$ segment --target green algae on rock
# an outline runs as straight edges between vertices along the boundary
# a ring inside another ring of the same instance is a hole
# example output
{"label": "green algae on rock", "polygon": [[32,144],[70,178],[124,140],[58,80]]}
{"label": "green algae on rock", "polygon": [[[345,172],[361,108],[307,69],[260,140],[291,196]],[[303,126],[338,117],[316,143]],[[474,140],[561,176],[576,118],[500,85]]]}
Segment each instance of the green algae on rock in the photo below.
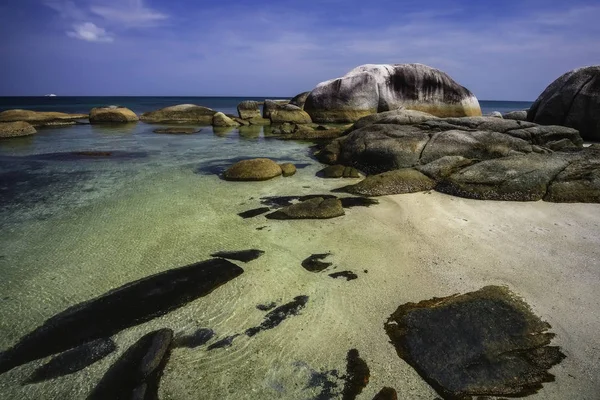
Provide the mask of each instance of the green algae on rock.
{"label": "green algae on rock", "polygon": [[543,383],[554,381],[554,376],[547,371],[550,367],[559,363],[565,357],[557,347],[548,346],[555,334],[546,332],[552,327],[534,314],[528,305],[504,287],[488,286],[473,292],[400,305],[384,325],[386,331],[399,356],[409,364],[445,399],[460,399],[472,396],[522,396],[534,393],[541,388]]}

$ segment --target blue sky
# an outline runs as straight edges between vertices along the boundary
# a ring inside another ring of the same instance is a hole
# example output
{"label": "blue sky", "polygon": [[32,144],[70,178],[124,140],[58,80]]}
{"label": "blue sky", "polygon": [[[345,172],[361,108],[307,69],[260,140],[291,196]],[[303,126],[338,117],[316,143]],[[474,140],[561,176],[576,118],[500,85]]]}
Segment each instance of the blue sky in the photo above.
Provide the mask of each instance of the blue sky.
{"label": "blue sky", "polygon": [[469,0],[389,1],[321,0],[288,1],[120,0],[5,0],[0,4],[1,66],[0,95],[42,95],[48,93],[63,95],[191,95],[290,96],[312,88],[321,81],[340,76],[356,66],[367,63],[423,63],[443,70],[481,99],[532,100],[552,81],[564,72],[581,66],[600,64],[600,1],[510,0],[489,2]]}

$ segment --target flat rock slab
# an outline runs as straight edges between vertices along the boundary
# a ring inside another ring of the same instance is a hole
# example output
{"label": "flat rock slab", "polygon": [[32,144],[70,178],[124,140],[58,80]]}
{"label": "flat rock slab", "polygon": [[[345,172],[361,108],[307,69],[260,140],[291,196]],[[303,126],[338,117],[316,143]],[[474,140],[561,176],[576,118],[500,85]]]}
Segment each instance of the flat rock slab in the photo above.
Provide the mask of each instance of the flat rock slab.
{"label": "flat rock slab", "polygon": [[547,346],[555,335],[547,332],[551,326],[535,315],[524,301],[518,298],[505,287],[488,286],[474,292],[401,305],[390,317],[385,324],[385,329],[399,356],[409,364],[445,399],[462,399],[471,396],[523,396],[534,393],[542,387],[542,383],[554,381],[554,376],[547,371],[565,357],[558,347]]}
{"label": "flat rock slab", "polygon": [[435,187],[435,181],[415,169],[409,168],[394,170],[375,175],[369,176],[357,184],[346,186],[337,190],[349,193],[367,196],[377,196],[397,194],[411,193],[430,190]]}

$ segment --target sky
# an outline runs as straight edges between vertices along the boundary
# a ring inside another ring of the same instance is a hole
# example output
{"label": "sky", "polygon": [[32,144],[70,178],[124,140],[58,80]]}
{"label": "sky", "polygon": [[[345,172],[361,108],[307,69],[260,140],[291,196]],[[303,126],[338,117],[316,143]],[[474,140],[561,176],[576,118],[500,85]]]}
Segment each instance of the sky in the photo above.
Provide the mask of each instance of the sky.
{"label": "sky", "polygon": [[600,63],[600,0],[514,0],[492,1],[458,0],[370,0],[273,1],[259,0],[3,0],[0,4],[0,77],[0,96],[31,96],[55,93],[59,95],[204,96],[289,96],[314,88],[319,82],[341,76],[360,64],[421,63],[443,70],[482,100],[533,100],[555,79],[571,69]]}

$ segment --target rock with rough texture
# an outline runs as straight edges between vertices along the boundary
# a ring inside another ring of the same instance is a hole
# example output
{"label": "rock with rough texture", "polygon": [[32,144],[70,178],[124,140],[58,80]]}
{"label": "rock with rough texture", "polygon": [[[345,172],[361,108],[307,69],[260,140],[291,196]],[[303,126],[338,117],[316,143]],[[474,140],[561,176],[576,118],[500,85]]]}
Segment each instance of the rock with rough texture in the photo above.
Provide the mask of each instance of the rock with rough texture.
{"label": "rock with rough texture", "polygon": [[264,101],[263,108],[263,118],[265,119],[269,119],[270,121],[272,111],[278,109],[278,107],[283,106],[284,106],[290,103],[290,101],[288,100],[270,100],[268,99]]}
{"label": "rock with rough texture", "polygon": [[315,197],[296,204],[292,204],[265,216],[270,219],[327,219],[342,216],[345,214],[341,201],[336,198],[331,198]]}
{"label": "rock with rough texture", "polygon": [[399,356],[406,362],[445,399],[465,399],[480,396],[505,397],[520,397],[535,393],[542,388],[542,383],[554,381],[554,376],[547,371],[565,358],[559,347],[549,346],[554,334],[548,332],[551,326],[535,315],[527,304],[504,287],[488,286],[474,292],[401,305],[389,318],[384,327]]}
{"label": "rock with rough texture", "polygon": [[438,181],[449,176],[463,168],[474,163],[473,160],[460,156],[444,156],[424,165],[419,165],[414,168],[436,181]]}
{"label": "rock with rough texture", "polygon": [[282,175],[285,177],[288,177],[294,175],[296,172],[297,171],[295,165],[291,163],[284,163],[279,165],[282,171]]}
{"label": "rock with rough texture", "polygon": [[33,126],[27,122],[21,121],[12,122],[0,123],[0,138],[8,138],[25,136],[34,135],[37,131]]}
{"label": "rock with rough texture", "polygon": [[137,115],[131,110],[125,107],[111,106],[106,107],[96,107],[91,110],[89,116],[89,120],[91,124],[111,124],[130,123],[137,122],[139,119]]}
{"label": "rock with rough texture", "polygon": [[373,399],[374,400],[398,400],[397,393],[395,389],[390,387],[383,387],[377,394]]}
{"label": "rock with rough texture", "polygon": [[[337,138],[343,135],[342,129],[332,128],[316,129],[308,125],[303,125],[294,124],[289,132],[289,128],[281,129],[274,129],[272,133],[278,134],[277,138],[283,140],[295,140],[318,141]],[[282,124],[283,126],[287,124]]]}
{"label": "rock with rough texture", "polygon": [[357,184],[351,185],[338,189],[338,190],[353,194],[368,196],[377,196],[397,194],[411,193],[430,190],[435,187],[435,181],[415,169],[409,168],[404,168],[369,176]]}
{"label": "rock with rough texture", "polygon": [[449,177],[437,185],[436,190],[449,194],[462,197],[485,200],[532,201],[541,200],[545,196],[551,181],[564,169],[569,165],[568,157],[558,154],[539,154],[533,153],[526,155],[519,155],[483,161],[465,168]]}
{"label": "rock with rough texture", "polygon": [[141,120],[148,123],[195,123],[203,125],[211,125],[213,117],[216,111],[209,108],[192,104],[183,104],[179,105],[171,106],[154,111],[143,113],[140,117]]}
{"label": "rock with rough texture", "polygon": [[561,125],[577,129],[584,140],[600,140],[600,65],[577,69],[567,72],[550,84],[536,100],[529,110],[527,116],[527,120],[543,125]]}
{"label": "rock with rough texture", "polygon": [[478,100],[471,92],[457,83],[444,72],[421,64],[406,64],[382,65],[366,64],[353,69],[343,77],[320,83],[308,96],[304,108],[315,122],[351,122],[371,114],[397,109],[401,107],[422,111],[441,117],[454,116],[473,116],[482,115]]}
{"label": "rock with rough texture", "polygon": [[420,111],[404,109],[393,110],[370,115],[364,117],[355,122],[347,131],[348,133],[357,129],[359,129],[368,125],[377,124],[407,125],[411,125],[420,123],[438,118],[428,113]]}
{"label": "rock with rough texture", "polygon": [[43,112],[19,109],[13,109],[11,110],[7,110],[0,113],[0,122],[9,122],[24,121],[29,123],[35,127],[48,126],[54,126],[71,125],[75,124],[77,120],[89,118],[87,114],[70,114],[59,112]]}
{"label": "rock with rough texture", "polygon": [[491,112],[488,116],[490,117],[503,119],[503,115],[499,112],[498,111],[495,111]]}
{"label": "rock with rough texture", "polygon": [[201,131],[201,129],[192,127],[171,127],[167,128],[159,128],[154,130],[153,132],[163,134],[192,134],[197,133]]}
{"label": "rock with rough texture", "polygon": [[527,116],[528,110],[520,110],[518,111],[514,111],[508,112],[503,114],[503,118],[506,119],[521,121],[525,121],[527,120]]}
{"label": "rock with rough texture", "polygon": [[236,127],[240,125],[240,124],[221,112],[218,112],[213,115],[212,124],[213,126],[218,127]]}
{"label": "rock with rough texture", "polygon": [[310,93],[309,91],[298,94],[291,99],[289,104],[294,105],[302,109],[304,108],[304,105]]}
{"label": "rock with rough texture", "polygon": [[318,174],[324,178],[359,178],[360,176],[359,171],[355,168],[346,166],[339,164],[335,164],[337,165],[332,165],[325,168],[321,170]]}
{"label": "rock with rough texture", "polygon": [[559,173],[551,183],[543,200],[554,202],[569,202],[600,203],[600,149],[586,148],[584,151],[576,155],[576,159],[571,162],[566,168]]}
{"label": "rock with rough texture", "polygon": [[240,118],[246,120],[256,118],[261,118],[260,104],[256,101],[246,100],[238,104],[237,109]]}
{"label": "rock with rough texture", "polygon": [[281,123],[288,122],[298,124],[308,124],[312,123],[310,116],[304,111],[300,108],[294,105],[288,104],[284,105],[277,105],[270,113],[270,119],[272,123]]}
{"label": "rock with rough texture", "polygon": [[227,169],[224,173],[224,177],[226,180],[239,181],[257,181],[266,180],[282,175],[282,168],[275,162],[266,158],[257,158],[255,159],[243,160],[236,163]]}

